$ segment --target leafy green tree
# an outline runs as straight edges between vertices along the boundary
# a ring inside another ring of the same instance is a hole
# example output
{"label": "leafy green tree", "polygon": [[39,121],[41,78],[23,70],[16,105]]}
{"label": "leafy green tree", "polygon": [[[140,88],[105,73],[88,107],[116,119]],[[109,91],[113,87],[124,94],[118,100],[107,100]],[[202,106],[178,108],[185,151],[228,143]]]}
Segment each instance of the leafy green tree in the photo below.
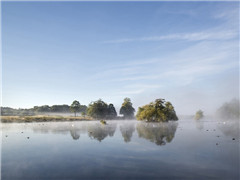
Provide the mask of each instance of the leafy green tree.
{"label": "leafy green tree", "polygon": [[76,113],[80,111],[80,105],[79,101],[75,100],[75,102],[74,100],[70,107],[70,109],[73,113],[74,112],[76,118]]}
{"label": "leafy green tree", "polygon": [[125,98],[123,103],[120,109],[120,114],[122,114],[126,120],[126,118],[133,118],[134,116],[135,109],[134,109],[132,105],[131,100],[130,98]]}
{"label": "leafy green tree", "polygon": [[34,106],[34,111],[39,112],[51,112],[51,110],[50,106],[46,105],[42,105],[44,106]]}
{"label": "leafy green tree", "polygon": [[86,114],[87,110],[87,106],[85,105],[81,105],[80,108],[80,112],[82,112]]}
{"label": "leafy green tree", "polygon": [[175,111],[173,106],[170,102],[166,102],[165,104],[165,108],[167,119],[172,120],[178,120],[178,118]]}
{"label": "leafy green tree", "polygon": [[109,104],[108,107],[108,117],[109,119],[113,119],[116,118],[117,114],[117,113],[113,104]]}
{"label": "leafy green tree", "polygon": [[203,116],[203,111],[202,110],[198,110],[195,115],[195,120],[199,120],[199,119],[203,118],[204,114]]}
{"label": "leafy green tree", "polygon": [[174,108],[170,102],[165,102],[165,100],[163,99],[156,99],[155,102],[150,102],[152,103],[143,106],[139,108],[136,116],[138,120],[156,121],[160,122],[164,122],[170,120],[178,120],[178,118],[174,109]]}
{"label": "leafy green tree", "polygon": [[96,101],[91,103],[90,104],[87,110],[87,115],[88,115],[94,118],[99,119],[114,119],[117,115],[115,108],[113,104],[109,104],[109,105],[100,99]]}
{"label": "leafy green tree", "polygon": [[55,105],[51,106],[51,112],[70,112],[70,107],[71,106],[67,105],[63,104],[65,105]]}
{"label": "leafy green tree", "polygon": [[81,112],[81,114],[84,118],[86,116],[86,112]]}
{"label": "leafy green tree", "polygon": [[94,118],[105,118],[108,113],[108,106],[105,102],[100,99],[96,101],[89,104],[87,111],[87,115],[88,115]]}

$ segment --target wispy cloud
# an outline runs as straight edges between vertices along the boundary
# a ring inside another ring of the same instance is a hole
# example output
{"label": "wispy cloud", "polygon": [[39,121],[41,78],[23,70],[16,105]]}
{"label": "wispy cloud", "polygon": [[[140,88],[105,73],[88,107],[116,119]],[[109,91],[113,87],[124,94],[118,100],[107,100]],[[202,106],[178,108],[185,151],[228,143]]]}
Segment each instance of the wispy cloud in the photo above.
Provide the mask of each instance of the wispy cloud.
{"label": "wispy cloud", "polygon": [[[122,63],[118,70],[117,65],[113,71],[107,71],[102,74],[101,78],[106,82],[119,82],[127,84],[129,85],[123,87],[125,88],[124,92],[130,92],[140,93],[140,90],[144,91],[152,88],[156,89],[160,88],[164,86],[166,82],[171,82],[172,85],[187,85],[199,78],[211,75],[218,74],[235,67],[238,67],[238,62],[236,57],[238,50],[238,46],[236,41],[224,42],[207,41],[205,42],[200,42],[188,48],[183,49],[182,51],[173,53],[163,58],[155,58],[143,60],[138,63]],[[131,74],[123,73],[126,67],[129,72],[133,71],[135,72]],[[145,82],[150,82],[147,84],[139,83],[142,81]],[[148,60],[150,62],[147,64]],[[118,73],[123,72],[120,74]]]}
{"label": "wispy cloud", "polygon": [[134,83],[136,84],[127,85],[123,87],[121,91],[120,91],[115,94],[128,95],[133,95],[140,94],[147,91],[154,89],[160,88],[161,86],[162,85],[154,84],[138,84]]}
{"label": "wispy cloud", "polygon": [[[223,21],[223,23],[213,28],[210,28],[203,31],[196,31],[192,32],[178,33],[179,32],[169,34],[152,36],[145,36],[133,38],[129,37],[129,38],[125,37],[125,38],[109,40],[104,41],[101,43],[108,44],[128,43],[135,42],[145,42],[166,41],[178,40],[191,41],[202,41],[209,40],[207,41],[216,40],[227,40],[232,39],[237,37],[239,33],[237,26],[239,26],[239,8],[233,8],[235,9],[227,10],[222,10],[218,12],[213,12],[215,13],[211,14],[209,18],[218,19]],[[185,12],[179,11],[174,12],[177,14],[187,14],[190,16],[196,15],[196,12],[191,11]],[[169,13],[175,13],[173,12],[166,12]]]}
{"label": "wispy cloud", "polygon": [[128,38],[120,39],[105,41],[102,43],[109,44],[120,43],[139,42],[151,42],[156,41],[175,40],[196,41],[211,40],[225,40],[232,39],[237,37],[238,33],[237,31],[233,29],[233,30],[222,31],[220,32],[215,31],[213,32],[205,32],[207,31],[188,33],[180,33],[172,34],[161,36],[154,36],[135,38]]}

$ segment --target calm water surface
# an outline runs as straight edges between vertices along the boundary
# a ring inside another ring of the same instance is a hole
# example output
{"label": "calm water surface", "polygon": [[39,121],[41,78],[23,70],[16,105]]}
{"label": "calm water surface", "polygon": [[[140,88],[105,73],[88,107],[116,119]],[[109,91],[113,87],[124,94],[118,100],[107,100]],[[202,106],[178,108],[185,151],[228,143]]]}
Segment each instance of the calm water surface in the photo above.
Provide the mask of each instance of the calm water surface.
{"label": "calm water surface", "polygon": [[178,122],[158,123],[149,123],[133,121],[108,121],[108,125],[102,125],[99,121],[73,122],[26,123],[16,124],[17,123],[6,124],[2,124],[2,145],[1,174],[2,180],[27,180],[37,180],[62,179],[66,180],[83,179],[151,179],[225,179],[239,179],[239,122],[207,120],[200,121],[188,120],[179,120]]}

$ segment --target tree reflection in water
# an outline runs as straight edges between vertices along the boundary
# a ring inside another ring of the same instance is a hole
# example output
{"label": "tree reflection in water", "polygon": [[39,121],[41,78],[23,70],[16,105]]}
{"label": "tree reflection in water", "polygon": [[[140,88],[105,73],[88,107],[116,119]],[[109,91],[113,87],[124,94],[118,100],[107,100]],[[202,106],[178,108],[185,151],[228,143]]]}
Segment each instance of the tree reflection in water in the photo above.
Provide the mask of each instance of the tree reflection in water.
{"label": "tree reflection in water", "polygon": [[144,138],[153,142],[158,145],[164,145],[167,143],[171,142],[174,137],[177,127],[178,123],[176,122],[153,123],[139,122],[136,127],[138,134],[139,137]]}
{"label": "tree reflection in water", "polygon": [[71,129],[70,132],[71,135],[74,140],[78,140],[80,138],[80,134],[75,130],[77,129]]}
{"label": "tree reflection in water", "polygon": [[120,125],[120,129],[122,136],[123,137],[125,142],[130,142],[131,140],[131,136],[132,138],[133,133],[135,130],[135,123],[125,123]]}
{"label": "tree reflection in water", "polygon": [[239,138],[240,136],[239,128],[240,122],[240,120],[238,119],[233,119],[231,120],[222,120],[218,122],[218,127],[222,133],[226,136],[234,138]]}
{"label": "tree reflection in water", "polygon": [[32,128],[34,132],[48,133],[52,133],[56,134],[60,133],[61,134],[68,134],[70,132],[71,137],[75,140],[78,140],[80,138],[80,134],[86,133],[87,131],[86,123],[82,123],[81,125],[77,125],[77,123],[72,123],[74,122],[69,123],[65,123],[64,122],[60,123],[55,123],[35,124],[35,127],[34,124]]}
{"label": "tree reflection in water", "polygon": [[195,120],[196,128],[201,131],[202,130],[204,129],[204,123],[201,119],[199,120]]}
{"label": "tree reflection in water", "polygon": [[94,124],[90,124],[87,129],[88,129],[88,134],[90,138],[93,138],[99,141],[100,142],[108,136],[110,136],[110,137],[114,135],[117,125],[116,123],[110,123],[105,125],[98,123]]}
{"label": "tree reflection in water", "polygon": [[117,129],[117,125],[119,125],[119,129],[125,142],[130,142],[134,132],[136,128],[139,137],[147,139],[159,145],[164,145],[172,140],[174,136],[177,126],[177,122],[155,123],[148,122],[148,123],[144,122],[140,122],[134,121],[130,122],[112,121],[108,121],[106,125],[101,124],[99,121],[95,122],[86,122],[56,123],[32,124],[31,127],[34,132],[49,133],[59,134],[57,133],[66,134],[70,134],[73,140],[78,140],[82,134],[87,134],[90,138],[98,140],[100,142],[107,137],[112,137]]}

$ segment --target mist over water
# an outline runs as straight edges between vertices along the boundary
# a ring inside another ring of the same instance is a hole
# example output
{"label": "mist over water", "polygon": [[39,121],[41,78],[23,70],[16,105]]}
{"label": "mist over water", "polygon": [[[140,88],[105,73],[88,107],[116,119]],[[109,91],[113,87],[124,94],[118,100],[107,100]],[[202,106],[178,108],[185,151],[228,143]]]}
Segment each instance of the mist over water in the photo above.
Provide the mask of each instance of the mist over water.
{"label": "mist over water", "polygon": [[2,123],[2,180],[15,179],[60,179],[58,178],[83,179],[89,178],[96,179],[137,179],[141,178],[148,179],[170,178],[187,179],[239,179],[239,132],[235,125],[232,121],[222,121],[215,119],[210,119],[206,118],[197,121],[192,119],[181,119],[177,122],[157,123],[151,123],[141,122],[134,120],[116,120],[108,121],[106,126],[97,121],[67,122],[25,123]]}
{"label": "mist over water", "polygon": [[44,2],[1,2],[2,36],[2,54],[3,64],[1,111],[1,180],[88,180],[159,180],[163,179],[190,180],[240,180],[240,174],[240,119],[239,96],[239,2],[140,2]]}

